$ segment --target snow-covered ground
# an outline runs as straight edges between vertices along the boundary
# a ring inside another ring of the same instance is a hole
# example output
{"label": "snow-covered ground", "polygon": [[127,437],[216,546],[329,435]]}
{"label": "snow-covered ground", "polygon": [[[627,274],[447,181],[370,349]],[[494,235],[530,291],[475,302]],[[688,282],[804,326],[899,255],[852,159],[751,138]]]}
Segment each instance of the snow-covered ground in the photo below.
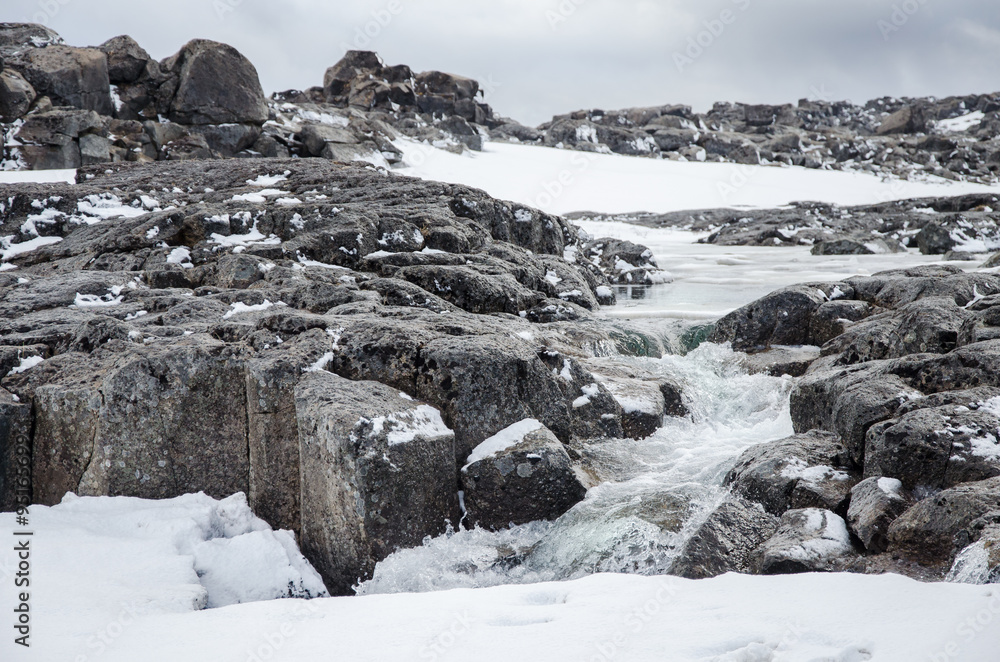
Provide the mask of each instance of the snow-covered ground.
{"label": "snow-covered ground", "polygon": [[716,163],[682,162],[503,143],[486,142],[483,152],[458,155],[408,140],[398,140],[397,145],[404,151],[404,167],[394,170],[402,174],[480,188],[497,198],[526,204],[554,214],[584,211],[607,213],[649,212],[660,213],[682,210],[727,207],[776,207],[796,201],[818,201],[848,205],[860,205],[899,199],[983,192],[1000,192],[1000,187],[951,182],[932,176],[921,182],[887,180],[868,174],[808,169],[799,167],[756,166]]}
{"label": "snow-covered ground", "polygon": [[0,184],[6,184],[27,183],[31,182],[38,183],[67,183],[71,184],[75,183],[76,170],[44,170],[40,171],[18,170],[0,171]]}
{"label": "snow-covered ground", "polygon": [[[211,609],[211,595],[234,597],[222,588],[242,585],[243,598],[254,598],[245,591],[296,576],[295,559],[270,531],[255,525],[239,499],[218,503],[200,495],[155,503],[132,499],[76,499],[50,509],[32,508],[30,607],[33,627],[29,649],[14,645],[10,622],[0,646],[0,658],[6,661],[208,662],[477,660],[481,662],[587,660],[776,662],[818,660],[900,662],[924,660],[992,662],[1000,648],[1000,588],[954,584],[923,584],[897,576],[811,575],[760,577],[729,575],[708,581],[602,574],[567,582],[344,598],[262,600]],[[12,575],[16,561],[10,544],[4,546],[0,610],[13,622]],[[1,515],[0,534],[10,542],[17,530],[11,515]]]}

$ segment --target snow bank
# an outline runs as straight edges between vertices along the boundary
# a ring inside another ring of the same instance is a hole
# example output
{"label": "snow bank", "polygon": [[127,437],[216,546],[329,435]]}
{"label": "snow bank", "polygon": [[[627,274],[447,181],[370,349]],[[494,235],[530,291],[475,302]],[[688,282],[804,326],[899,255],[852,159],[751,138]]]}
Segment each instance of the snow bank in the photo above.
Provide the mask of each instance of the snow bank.
{"label": "snow bank", "polygon": [[752,166],[739,164],[682,162],[608,154],[599,154],[535,146],[488,142],[481,153],[459,155],[401,138],[395,143],[404,151],[404,167],[395,172],[421,178],[467,185],[483,189],[496,198],[517,202],[557,214],[579,211],[618,213],[645,211],[661,213],[681,210],[726,207],[778,207],[794,201],[809,200],[848,205],[861,205],[900,199],[983,192],[1000,192],[1000,188],[970,183],[956,183],[932,176],[921,182],[885,181],[875,175],[794,167]]}

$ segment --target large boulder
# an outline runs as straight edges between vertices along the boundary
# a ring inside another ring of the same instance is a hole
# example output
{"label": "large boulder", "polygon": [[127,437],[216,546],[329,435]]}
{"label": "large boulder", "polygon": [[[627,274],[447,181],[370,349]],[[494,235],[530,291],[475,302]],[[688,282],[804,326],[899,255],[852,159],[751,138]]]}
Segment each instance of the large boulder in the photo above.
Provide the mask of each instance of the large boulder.
{"label": "large boulder", "polygon": [[6,69],[0,72],[0,121],[9,123],[21,118],[26,114],[36,97],[36,91],[21,74],[13,70]]}
{"label": "large boulder", "polygon": [[332,595],[348,595],[359,581],[370,577],[376,563],[397,549],[419,545],[425,537],[443,534],[449,522],[457,526],[459,516],[453,433],[444,424],[438,411],[393,388],[373,382],[353,382],[323,371],[308,374],[295,389],[295,408],[300,446],[301,486],[302,550],[322,576]]}
{"label": "large boulder", "polygon": [[839,570],[843,563],[853,555],[854,551],[846,523],[840,516],[828,510],[816,509],[789,510],[782,516],[777,532],[755,551],[755,570],[762,574],[783,574]]}
{"label": "large boulder", "polygon": [[783,289],[768,295],[731,313],[720,320],[709,339],[713,342],[732,342],[733,349],[743,351],[764,349],[773,345],[799,345],[814,344],[810,332],[810,321],[812,316],[822,304],[836,297],[848,296],[853,290],[845,283],[830,284],[813,284],[799,285]]}
{"label": "large boulder", "polygon": [[906,510],[909,504],[904,496],[902,483],[897,479],[881,477],[871,477],[859,483],[852,488],[850,505],[847,515],[847,520],[852,531],[862,542],[869,552],[884,552],[888,546],[887,530],[894,520]]}
{"label": "large boulder", "polygon": [[57,33],[44,25],[32,23],[0,23],[0,52],[9,52],[15,50],[29,48],[40,48],[52,44],[60,44],[64,41]]}
{"label": "large boulder", "polygon": [[[26,120],[16,135],[17,139],[22,142],[21,151],[30,168],[37,170],[46,169],[63,169],[76,168],[84,165],[81,147],[81,137],[90,135],[106,144],[105,125],[100,116],[94,111],[65,108],[59,108],[42,113],[33,113]],[[94,156],[92,144],[88,150],[88,164]]]}
{"label": "large boulder", "polygon": [[893,522],[888,531],[888,550],[905,558],[930,566],[950,563],[957,549],[965,546],[961,534],[965,533],[966,542],[968,537],[967,529],[974,521],[992,511],[1000,509],[1000,476],[982,481],[964,484],[940,492],[921,501],[909,509]]}
{"label": "large boulder", "polygon": [[837,510],[846,504],[852,487],[858,481],[850,474],[850,460],[845,446],[835,434],[814,431],[781,440],[758,445],[745,451],[725,479],[725,483],[732,486],[734,492],[749,501],[759,503],[770,513],[778,516],[790,509],[817,508]]}
{"label": "large boulder", "polygon": [[907,489],[926,488],[947,488],[961,483],[982,480],[1000,475],[1000,418],[988,410],[972,411],[966,407],[950,405],[944,407],[916,409],[897,418],[874,425],[868,432],[865,454],[865,476],[886,476],[899,479]]}
{"label": "large boulder", "polygon": [[57,105],[65,105],[96,112],[102,115],[112,115],[115,109],[111,98],[106,56],[101,50],[90,48],[78,48],[62,45],[51,45],[44,48],[28,49],[7,60],[7,66],[20,72],[39,96],[47,96]]}
{"label": "large boulder", "polygon": [[234,48],[225,44],[199,39],[187,43],[178,53],[162,62],[161,67],[168,76],[176,79],[176,91],[169,104],[168,116],[172,121],[184,124],[215,124],[240,123],[263,124],[268,118],[267,104],[256,70],[250,61]]}
{"label": "large boulder", "polygon": [[496,530],[537,520],[552,520],[562,515],[585,496],[586,490],[574,472],[569,455],[557,438],[539,422],[533,419],[526,419],[502,430],[473,449],[461,471],[461,479],[465,496],[466,520],[470,525]]}
{"label": "large boulder", "polygon": [[143,48],[133,39],[125,34],[108,40],[98,47],[107,56],[109,81],[113,84],[133,83],[145,74],[150,74],[149,67],[155,66],[155,62]]}
{"label": "large boulder", "polygon": [[754,551],[774,534],[778,527],[779,519],[764,510],[760,504],[752,503],[735,496],[728,496],[695,531],[680,550],[670,569],[670,574],[692,579],[710,578],[730,572],[750,572]]}

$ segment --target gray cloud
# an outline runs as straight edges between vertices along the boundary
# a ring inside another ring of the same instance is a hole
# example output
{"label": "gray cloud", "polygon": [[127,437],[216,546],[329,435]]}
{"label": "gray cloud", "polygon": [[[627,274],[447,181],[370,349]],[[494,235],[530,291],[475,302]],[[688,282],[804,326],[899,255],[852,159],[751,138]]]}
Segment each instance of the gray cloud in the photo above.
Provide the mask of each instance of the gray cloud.
{"label": "gray cloud", "polygon": [[[881,96],[940,96],[997,91],[995,63],[1000,60],[1000,17],[995,0],[473,0],[382,0],[334,4],[317,0],[174,0],[168,3],[130,0],[4,0],[0,20],[43,20],[74,45],[97,44],[117,34],[130,34],[157,58],[169,56],[190,38],[205,37],[233,44],[253,61],[268,92],[320,84],[325,68],[340,58],[346,47],[363,46],[378,51],[388,63],[405,63],[417,70],[440,69],[494,82],[489,100],[499,112],[533,124],[577,108],[687,103],[704,110],[715,101],[790,102],[819,94],[858,102]],[[700,39],[703,51],[679,67],[675,56]]]}

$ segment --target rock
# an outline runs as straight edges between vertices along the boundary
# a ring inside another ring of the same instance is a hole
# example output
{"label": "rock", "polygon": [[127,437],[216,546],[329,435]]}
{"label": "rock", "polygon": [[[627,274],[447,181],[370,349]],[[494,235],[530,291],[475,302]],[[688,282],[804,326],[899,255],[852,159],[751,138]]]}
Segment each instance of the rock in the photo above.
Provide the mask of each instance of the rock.
{"label": "rock", "polygon": [[818,507],[836,511],[846,505],[851,489],[858,480],[849,473],[850,463],[846,448],[834,434],[820,432],[811,432],[752,447],[743,453],[725,479],[725,484],[731,486],[734,493],[752,502],[760,503],[768,513],[778,516],[790,509],[814,508]]}
{"label": "rock", "polygon": [[782,289],[737,310],[722,318],[709,338],[711,342],[731,342],[734,350],[742,351],[767,348],[772,345],[812,345],[810,334],[810,319],[820,306],[830,299],[835,289],[844,293],[854,292],[848,284],[833,284],[816,284],[800,285]]}
{"label": "rock", "polygon": [[434,71],[418,74],[415,78],[415,91],[418,96],[433,96],[450,98],[456,100],[473,100],[479,93],[479,85],[477,81],[457,75]]}
{"label": "rock", "polygon": [[749,503],[733,495],[725,499],[694,532],[681,549],[670,568],[670,574],[690,579],[705,579],[731,572],[748,572],[751,568],[754,551],[774,534],[778,526],[779,519],[768,513],[758,504]]}
{"label": "rock", "polygon": [[562,515],[585,496],[586,490],[574,472],[569,455],[555,435],[536,420],[527,419],[502,430],[474,448],[460,474],[465,495],[466,517],[470,525],[496,530],[537,520],[552,520]]}
{"label": "rock", "polygon": [[473,151],[482,151],[483,141],[482,137],[478,130],[471,125],[467,120],[459,116],[452,116],[442,121],[438,126],[451,134],[458,141]]}
{"label": "rock", "polygon": [[[20,148],[31,169],[63,169],[80,167],[82,160],[79,139],[83,134],[95,134],[97,138],[102,138],[103,122],[96,112],[72,109],[56,109],[41,113],[34,113],[28,117],[16,136],[24,145]],[[87,141],[88,159],[102,155],[101,144],[99,140]]]}
{"label": "rock", "polygon": [[956,306],[953,299],[944,297],[929,297],[904,305],[898,309],[873,316],[853,325],[841,335],[824,346],[824,354],[840,354],[839,363],[850,364],[882,359],[899,358],[910,354],[923,353],[946,354],[960,347],[973,343],[977,317],[964,309]]}
{"label": "rock", "polygon": [[7,66],[18,71],[30,84],[38,95],[50,97],[55,105],[65,105],[96,112],[102,115],[113,115],[114,107],[111,99],[106,56],[99,49],[77,48],[61,45],[51,45],[44,48],[27,49],[7,61]]}
{"label": "rock", "polygon": [[602,238],[587,243],[584,247],[585,258],[600,265],[603,270],[610,274],[609,279],[613,284],[634,285],[650,285],[661,281],[662,274],[649,248],[626,241],[607,238]]}
{"label": "rock", "polygon": [[347,51],[347,52],[339,62],[326,70],[324,77],[324,94],[328,102],[335,103],[339,99],[346,99],[350,90],[351,84],[356,78],[367,77],[366,74],[374,74],[382,69],[385,65],[376,53],[369,51]]}
{"label": "rock", "polygon": [[369,578],[375,564],[397,549],[419,545],[423,538],[444,533],[448,520],[457,525],[458,509],[454,436],[444,424],[438,411],[380,383],[351,381],[320,371],[304,378],[295,389],[295,407],[300,441],[302,534],[301,545],[333,595],[348,595],[358,581]]}
{"label": "rock", "polygon": [[31,23],[0,23],[0,49],[4,50],[29,47],[40,48],[52,44],[60,44],[64,41],[57,33],[44,25]]}
{"label": "rock", "polygon": [[870,477],[855,485],[851,491],[851,500],[847,515],[847,520],[851,529],[858,537],[869,552],[880,553],[888,548],[888,530],[893,521],[907,509],[909,505],[903,495],[903,484],[896,479],[883,477]]}
{"label": "rock", "polygon": [[854,300],[836,300],[821,304],[811,316],[809,333],[811,341],[821,346],[836,338],[852,328],[854,324],[875,314],[880,310],[867,302]]}
{"label": "rock", "polygon": [[918,409],[907,413],[898,418],[874,425],[868,432],[865,453],[865,476],[886,476],[900,480],[907,489],[947,488],[962,483],[982,480],[1000,475],[1000,417],[986,410],[971,411],[961,406],[950,405],[942,407]]}
{"label": "rock", "polygon": [[79,137],[79,145],[81,165],[88,165],[107,162],[111,160],[110,151],[110,143],[107,138],[96,134],[86,134]]}
{"label": "rock", "polygon": [[351,131],[345,128],[321,124],[307,124],[298,137],[312,156],[321,156],[328,144],[332,143],[340,145],[354,145],[360,142],[357,136]]}
{"label": "rock", "polygon": [[845,559],[854,554],[853,548],[845,521],[839,516],[828,510],[811,508],[786,512],[782,517],[776,533],[755,551],[755,569],[762,574],[787,574],[807,572],[820,572],[836,570]]}
{"label": "rock", "polygon": [[108,40],[98,47],[107,56],[109,82],[113,84],[133,83],[145,73],[153,61],[147,52],[133,39],[125,34]]}
{"label": "rock", "polygon": [[799,377],[803,375],[814,361],[820,357],[820,351],[818,347],[808,345],[806,346],[776,346],[764,351],[745,355],[741,362],[750,374],[766,374],[777,377],[788,375],[794,377]]}
{"label": "rock", "polygon": [[256,69],[244,56],[231,46],[208,40],[193,40],[185,45],[178,53],[162,62],[161,66],[167,76],[177,77],[177,89],[170,102],[168,115],[171,120],[184,125],[242,123],[261,125],[268,119],[268,110]]}
{"label": "rock", "polygon": [[[11,512],[15,510],[21,505],[27,505],[32,502],[32,416],[30,403],[21,402],[5,390],[0,389],[0,511]],[[1,374],[8,374],[4,370]]]}
{"label": "rock", "polygon": [[920,398],[923,394],[897,376],[884,374],[879,371],[882,366],[869,366],[865,369],[825,370],[808,374],[798,382],[792,391],[790,401],[792,419],[795,430],[800,433],[815,429],[825,430],[837,433],[847,447],[852,465],[863,467],[867,431],[875,424],[893,418],[897,410],[908,401]]}
{"label": "rock", "polygon": [[466,266],[428,266],[403,267],[398,273],[399,277],[411,282],[469,312],[481,314],[503,312],[515,315],[532,307],[541,301],[542,297],[522,285],[510,274],[487,274]]}
{"label": "rock", "polygon": [[10,123],[23,117],[30,108],[36,97],[36,93],[33,87],[24,78],[19,72],[7,69],[0,72],[0,121]]}
{"label": "rock", "polygon": [[936,223],[930,223],[923,228],[917,235],[917,241],[920,252],[926,255],[943,255],[953,250],[957,244],[955,240],[952,236],[950,230]]}
{"label": "rock", "polygon": [[895,253],[905,250],[897,241],[888,241],[882,238],[875,238],[867,237],[862,240],[847,237],[817,242],[811,250],[811,255],[863,255]]}
{"label": "rock", "polygon": [[975,540],[958,554],[946,579],[950,582],[981,584],[993,584],[1000,583],[1000,511],[993,511],[971,523],[969,528]]}
{"label": "rock", "polygon": [[994,510],[1000,509],[1000,478],[992,478],[982,481],[963,484],[938,493],[919,502],[894,521],[888,530],[889,551],[928,566],[950,563],[955,552],[957,536],[976,519]]}
{"label": "rock", "polygon": [[995,253],[984,262],[980,267],[984,269],[989,269],[993,268],[1000,267],[1000,253]]}
{"label": "rock", "polygon": [[253,146],[261,135],[261,127],[255,124],[241,124],[230,123],[219,125],[211,124],[193,125],[187,128],[191,134],[203,137],[208,148],[223,157],[232,157]]}
{"label": "rock", "polygon": [[903,133],[917,133],[923,131],[926,123],[923,118],[920,110],[911,106],[904,106],[903,108],[883,119],[876,131],[876,135],[885,135]]}

